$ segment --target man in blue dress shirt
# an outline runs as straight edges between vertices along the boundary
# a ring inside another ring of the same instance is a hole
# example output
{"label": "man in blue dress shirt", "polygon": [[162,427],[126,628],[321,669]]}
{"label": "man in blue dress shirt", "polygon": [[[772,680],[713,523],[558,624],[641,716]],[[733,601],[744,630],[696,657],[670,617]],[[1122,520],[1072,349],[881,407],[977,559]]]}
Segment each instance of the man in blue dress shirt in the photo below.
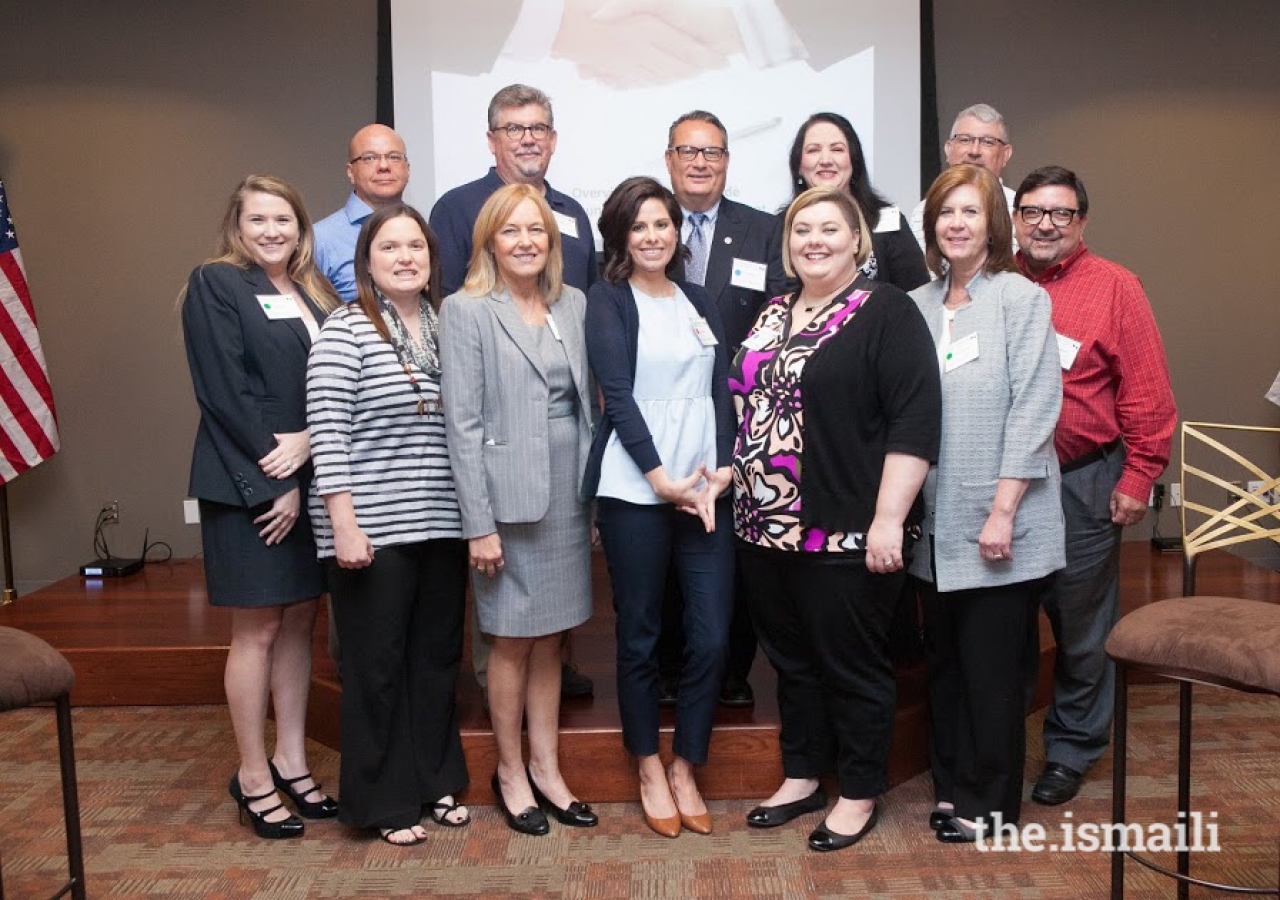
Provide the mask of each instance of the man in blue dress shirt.
{"label": "man in blue dress shirt", "polygon": [[345,301],[355,300],[356,292],[353,262],[356,242],[361,226],[375,208],[399,202],[408,183],[410,166],[403,139],[393,130],[379,123],[362,127],[350,140],[346,173],[354,189],[344,206],[314,225],[316,264]]}

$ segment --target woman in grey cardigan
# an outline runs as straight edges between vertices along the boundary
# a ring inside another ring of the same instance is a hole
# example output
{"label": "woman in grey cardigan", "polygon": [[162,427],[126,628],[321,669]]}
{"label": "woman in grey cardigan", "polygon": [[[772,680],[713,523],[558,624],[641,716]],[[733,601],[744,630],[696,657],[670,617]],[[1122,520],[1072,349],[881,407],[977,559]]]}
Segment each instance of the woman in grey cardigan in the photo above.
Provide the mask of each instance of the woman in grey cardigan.
{"label": "woman in grey cardigan", "polygon": [[937,803],[929,821],[942,843],[970,842],[997,821],[1016,822],[1020,813],[1025,738],[1023,686],[1025,670],[1036,662],[1029,651],[1028,630],[1034,628],[1043,581],[1065,564],[1059,469],[1052,442],[1061,404],[1061,379],[1048,294],[1017,273],[1011,255],[1010,224],[1000,187],[993,175],[976,166],[962,165],[947,169],[930,188],[925,201],[926,258],[940,278],[912,292],[937,344],[943,391],[942,441],[938,460],[925,482],[926,538],[917,549],[910,571],[925,582],[922,594],[929,677],[931,761]]}

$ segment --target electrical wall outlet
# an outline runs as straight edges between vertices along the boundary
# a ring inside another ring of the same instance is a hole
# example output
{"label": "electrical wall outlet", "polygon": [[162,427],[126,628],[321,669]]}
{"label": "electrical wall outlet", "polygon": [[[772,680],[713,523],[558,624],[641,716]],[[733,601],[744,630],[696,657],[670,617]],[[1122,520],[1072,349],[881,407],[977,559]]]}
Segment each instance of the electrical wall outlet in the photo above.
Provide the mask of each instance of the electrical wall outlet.
{"label": "electrical wall outlet", "polygon": [[1169,492],[1170,506],[1175,508],[1182,506],[1182,492],[1181,485],[1176,483],[1169,486]]}
{"label": "electrical wall outlet", "polygon": [[113,500],[106,500],[103,505],[101,512],[103,525],[110,522],[119,523],[120,517],[119,501]]}
{"label": "electrical wall outlet", "polygon": [[1149,494],[1148,506],[1157,510],[1162,509],[1166,493],[1166,485],[1159,483],[1154,483]]}
{"label": "electrical wall outlet", "polygon": [[200,524],[200,516],[199,503],[197,499],[187,498],[183,500],[184,524]]}

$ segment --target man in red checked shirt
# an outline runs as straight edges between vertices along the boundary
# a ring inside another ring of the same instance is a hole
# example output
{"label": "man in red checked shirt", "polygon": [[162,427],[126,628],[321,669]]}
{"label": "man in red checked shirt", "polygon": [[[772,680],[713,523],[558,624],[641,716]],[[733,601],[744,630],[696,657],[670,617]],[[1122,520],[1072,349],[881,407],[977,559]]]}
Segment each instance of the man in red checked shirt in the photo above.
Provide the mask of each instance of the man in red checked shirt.
{"label": "man in red checked shirt", "polygon": [[1091,253],[1083,243],[1089,199],[1078,175],[1059,166],[1038,168],[1024,179],[1015,196],[1013,221],[1020,250],[1015,259],[1026,275],[1049,292],[1063,375],[1063,403],[1054,441],[1062,472],[1062,501],[1066,525],[1066,568],[1058,573],[1043,601],[1057,644],[1053,697],[1044,725],[1046,764],[1031,795],[1034,801],[1051,806],[1069,801],[1077,793],[1085,773],[1107,748],[1113,711],[1114,668],[1105,655],[1104,643],[1118,616],[1121,527],[1139,522],[1145,514],[1151,487],[1167,466],[1177,415],[1162,341],[1142,285],[1133,272]]}

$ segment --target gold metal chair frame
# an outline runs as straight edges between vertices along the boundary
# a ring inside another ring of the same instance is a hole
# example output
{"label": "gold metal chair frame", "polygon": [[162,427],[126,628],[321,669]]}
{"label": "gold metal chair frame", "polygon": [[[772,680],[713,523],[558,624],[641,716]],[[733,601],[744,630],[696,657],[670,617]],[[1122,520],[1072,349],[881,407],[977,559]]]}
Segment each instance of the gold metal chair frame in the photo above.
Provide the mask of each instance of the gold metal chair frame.
{"label": "gold metal chair frame", "polygon": [[[1263,433],[1280,436],[1280,428],[1197,422],[1183,422],[1180,436],[1182,504],[1181,520],[1184,556],[1183,597],[1195,597],[1196,560],[1204,552],[1262,540],[1280,543],[1280,480],[1209,432],[1232,434]],[[1190,783],[1192,684],[1200,683],[1254,693],[1273,692],[1226,677],[1216,679],[1206,678],[1203,672],[1180,671],[1173,668],[1131,664],[1116,660],[1112,823],[1118,826],[1125,824],[1127,749],[1127,695],[1128,671],[1133,668],[1179,682],[1178,782],[1178,822],[1190,822]],[[1280,896],[1280,888],[1253,888],[1207,881],[1190,876],[1190,849],[1178,849],[1176,872],[1127,849],[1112,850],[1111,900],[1123,900],[1125,856],[1176,881],[1178,900],[1188,900],[1190,885],[1237,894]],[[1188,450],[1201,446],[1217,452],[1263,483],[1252,493],[1239,484],[1188,462]],[[1206,485],[1216,489],[1225,502],[1219,506],[1197,501]],[[1187,489],[1197,485],[1194,497]]]}

